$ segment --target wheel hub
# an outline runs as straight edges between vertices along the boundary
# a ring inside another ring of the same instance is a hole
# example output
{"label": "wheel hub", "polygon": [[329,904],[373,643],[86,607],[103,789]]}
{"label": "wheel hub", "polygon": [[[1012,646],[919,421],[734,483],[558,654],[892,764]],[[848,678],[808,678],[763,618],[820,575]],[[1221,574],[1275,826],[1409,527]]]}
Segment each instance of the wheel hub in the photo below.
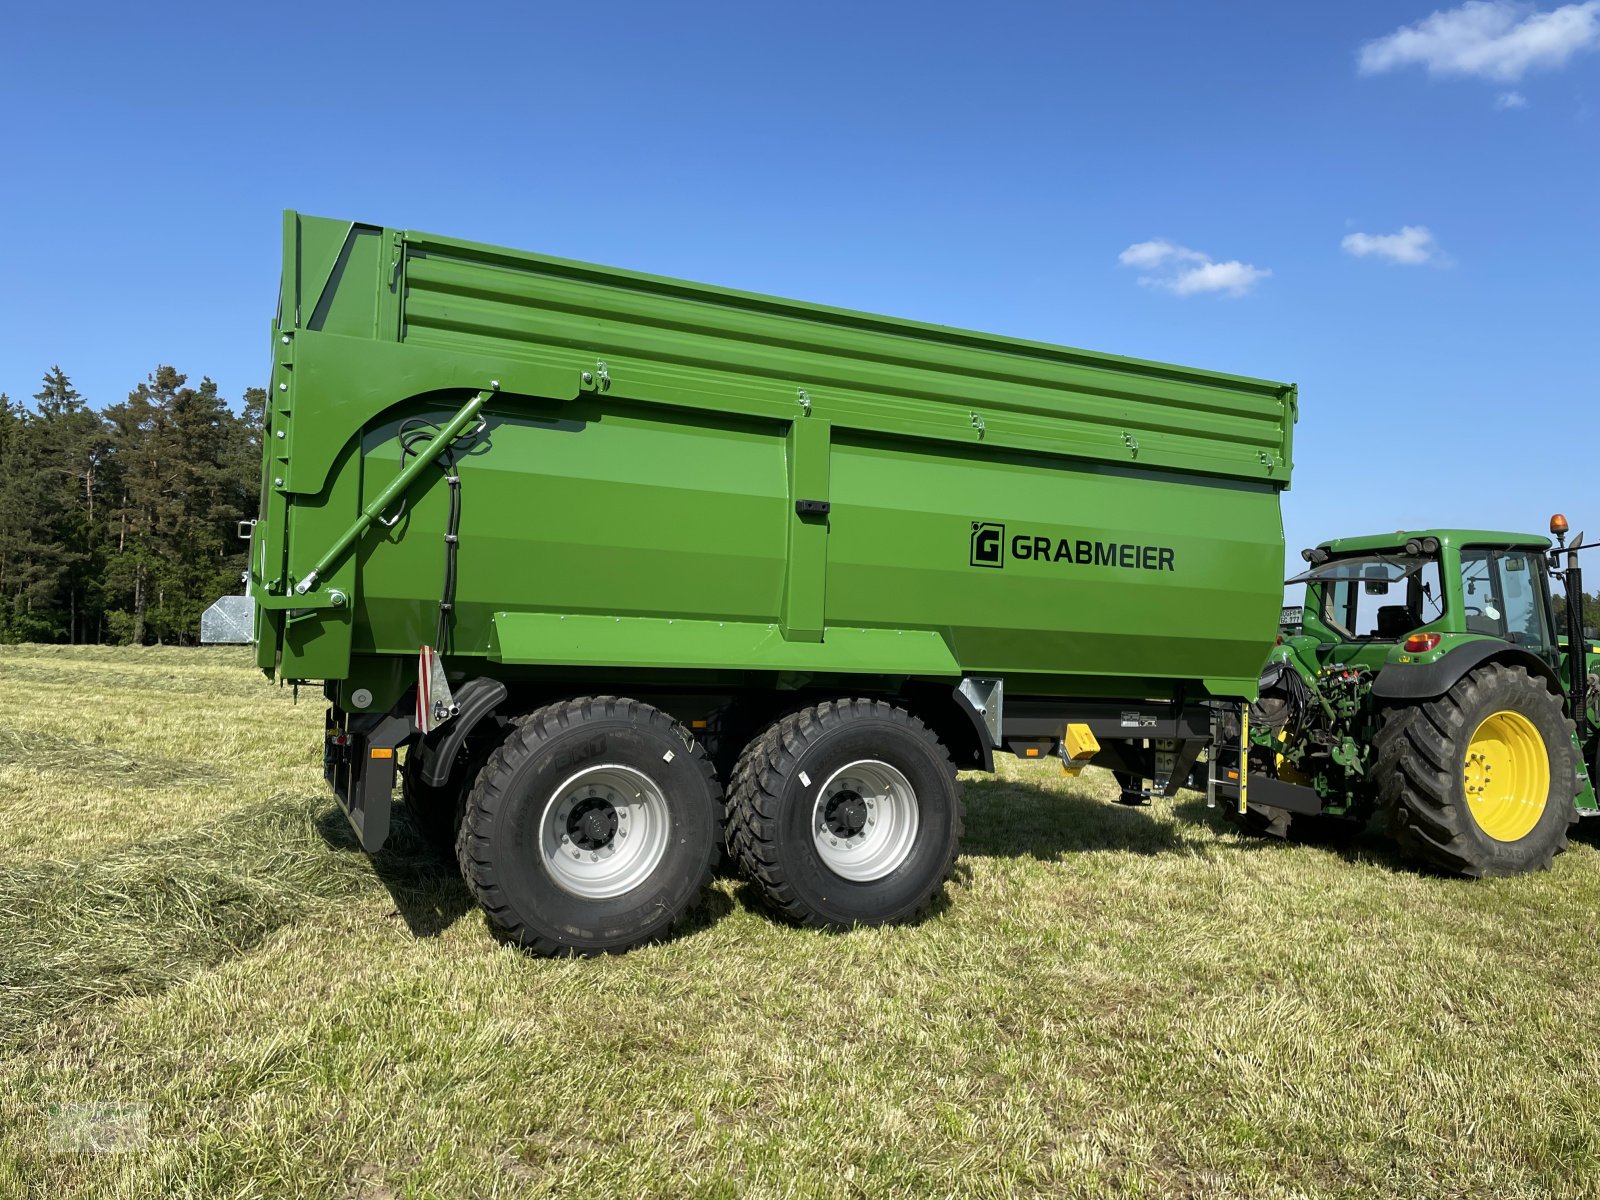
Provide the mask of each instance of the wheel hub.
{"label": "wheel hub", "polygon": [[645,880],[664,856],[672,833],[668,807],[660,785],[644,773],[624,764],[608,763],[582,770],[559,785],[546,804],[540,835],[540,853],[553,881],[570,893],[594,900],[620,896]]}
{"label": "wheel hub", "polygon": [[838,876],[858,882],[868,882],[888,875],[908,859],[914,846],[921,815],[916,793],[909,780],[898,768],[880,760],[863,760],[843,766],[825,781],[817,791],[812,816],[813,844],[823,864]]}
{"label": "wheel hub", "polygon": [[1467,745],[1462,764],[1462,788],[1473,818],[1483,833],[1500,842],[1516,842],[1531,833],[1547,807],[1551,785],[1549,754],[1541,733],[1524,714],[1504,709],[1486,717],[1477,727]]}
{"label": "wheel hub", "polygon": [[856,792],[846,789],[831,797],[825,809],[824,822],[827,828],[839,838],[851,838],[861,833],[866,827],[869,811],[868,801]]}
{"label": "wheel hub", "polygon": [[567,819],[567,832],[573,844],[584,850],[598,850],[610,844],[618,828],[618,810],[609,798],[594,796],[586,798],[575,806]]}
{"label": "wheel hub", "polygon": [[1468,754],[1464,768],[1464,787],[1470,797],[1483,796],[1490,786],[1492,774],[1492,765],[1485,754],[1479,751],[1473,751]]}

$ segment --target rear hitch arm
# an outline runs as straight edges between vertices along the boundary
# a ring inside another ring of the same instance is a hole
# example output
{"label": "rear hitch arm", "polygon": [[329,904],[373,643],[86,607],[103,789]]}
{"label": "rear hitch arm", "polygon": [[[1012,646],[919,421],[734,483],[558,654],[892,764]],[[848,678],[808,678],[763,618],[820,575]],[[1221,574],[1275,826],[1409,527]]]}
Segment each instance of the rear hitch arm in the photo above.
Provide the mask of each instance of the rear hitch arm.
{"label": "rear hitch arm", "polygon": [[403,494],[415,479],[458,439],[478,415],[483,406],[494,394],[493,390],[481,391],[455,414],[437,437],[429,440],[332,545],[294,586],[294,593],[302,596],[313,588],[318,580],[398,497]]}

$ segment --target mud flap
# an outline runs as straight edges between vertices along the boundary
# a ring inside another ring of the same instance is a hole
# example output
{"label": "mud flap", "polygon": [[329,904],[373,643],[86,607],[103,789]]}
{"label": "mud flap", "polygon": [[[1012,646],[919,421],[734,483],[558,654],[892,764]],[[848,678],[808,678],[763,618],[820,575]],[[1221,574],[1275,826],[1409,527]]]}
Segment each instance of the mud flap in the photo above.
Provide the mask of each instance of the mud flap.
{"label": "mud flap", "polygon": [[411,720],[383,714],[350,714],[330,705],[325,718],[326,735],[324,773],[364,851],[371,854],[381,848],[389,833],[397,749],[413,735]]}

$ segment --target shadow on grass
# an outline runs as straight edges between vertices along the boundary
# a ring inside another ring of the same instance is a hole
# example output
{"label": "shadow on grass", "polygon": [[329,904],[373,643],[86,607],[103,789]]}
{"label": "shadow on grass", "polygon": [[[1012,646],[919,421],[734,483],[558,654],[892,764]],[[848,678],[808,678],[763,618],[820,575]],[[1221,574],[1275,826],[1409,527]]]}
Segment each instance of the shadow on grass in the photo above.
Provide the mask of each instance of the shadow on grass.
{"label": "shadow on grass", "polygon": [[1580,816],[1578,822],[1569,828],[1569,840],[1574,843],[1578,843],[1592,847],[1600,848],[1600,816]]}
{"label": "shadow on grass", "polygon": [[1150,855],[1194,848],[1181,829],[1169,823],[1153,820],[1149,808],[1121,806],[1113,801],[1021,781],[984,780],[966,783],[966,833],[963,844],[964,854],[992,857],[1027,857],[1051,862],[1073,853],[1111,850]]}
{"label": "shadow on grass", "polygon": [[1222,805],[1208,807],[1202,795],[1194,794],[1174,804],[1173,813],[1179,820],[1231,836],[1231,845],[1242,849],[1293,850],[1312,847],[1335,854],[1349,863],[1373,864],[1391,870],[1428,874],[1437,873],[1402,854],[1392,840],[1385,835],[1376,821],[1370,821],[1358,830],[1346,830],[1331,824],[1318,829],[1312,822],[1301,821],[1298,826],[1292,824],[1287,838],[1245,831]]}
{"label": "shadow on grass", "polygon": [[[475,906],[451,852],[430,842],[413,823],[403,802],[394,803],[390,834],[382,849],[369,857],[374,873],[388,892],[397,911],[414,937],[433,938],[442,934]],[[317,817],[317,829],[330,849],[343,853],[361,855],[360,845],[342,809],[334,804]]]}
{"label": "shadow on grass", "polygon": [[[437,937],[475,909],[475,903],[459,872],[453,853],[430,842],[411,820],[403,802],[394,805],[390,835],[381,851],[369,857],[375,875],[383,885],[412,935],[420,939]],[[720,889],[707,889],[667,936],[685,936],[712,925],[733,910],[733,900]],[[318,831],[331,849],[354,855],[362,854],[359,843],[342,810],[334,805],[317,818]],[[489,932],[501,942],[509,941],[486,923]]]}

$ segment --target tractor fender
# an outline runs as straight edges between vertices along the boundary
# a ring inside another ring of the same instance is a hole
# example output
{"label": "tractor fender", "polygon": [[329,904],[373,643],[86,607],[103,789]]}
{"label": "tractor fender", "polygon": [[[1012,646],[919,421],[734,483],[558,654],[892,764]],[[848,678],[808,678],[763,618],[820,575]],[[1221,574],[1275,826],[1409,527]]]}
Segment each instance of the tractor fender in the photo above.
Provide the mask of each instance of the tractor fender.
{"label": "tractor fender", "polygon": [[422,781],[429,786],[441,787],[446,784],[461,747],[476,725],[493,711],[507,696],[506,684],[498,680],[486,677],[474,677],[453,690],[458,713],[436,732],[423,740],[418,748],[423,754]]}
{"label": "tractor fender", "polygon": [[1521,648],[1496,640],[1481,640],[1459,644],[1433,663],[1402,667],[1391,665],[1379,672],[1372,687],[1372,696],[1383,700],[1408,701],[1432,698],[1443,694],[1472,669],[1490,660],[1524,667],[1531,676],[1545,680],[1559,696],[1563,691],[1554,669],[1544,660]]}

